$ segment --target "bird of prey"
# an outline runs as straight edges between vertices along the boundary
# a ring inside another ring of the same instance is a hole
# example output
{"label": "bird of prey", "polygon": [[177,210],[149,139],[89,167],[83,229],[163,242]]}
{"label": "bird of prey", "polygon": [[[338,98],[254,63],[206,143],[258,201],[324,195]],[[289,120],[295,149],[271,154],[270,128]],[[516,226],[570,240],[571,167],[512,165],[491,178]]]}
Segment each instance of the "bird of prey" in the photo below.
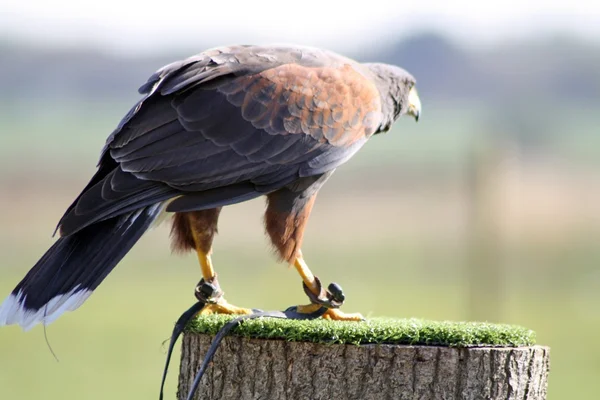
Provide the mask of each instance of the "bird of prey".
{"label": "bird of prey", "polygon": [[[237,45],[211,49],[165,66],[154,73],[138,90],[142,96],[109,136],[101,152],[96,173],[63,215],[56,228],[60,236],[4,301],[0,309],[0,325],[19,324],[25,331],[40,323],[48,325],[65,312],[77,310],[149,228],[165,214],[172,214],[172,248],[182,251],[194,250],[198,256],[203,281],[219,287],[210,252],[222,207],[266,196],[265,227],[281,261],[296,266],[308,297],[325,303],[337,295],[323,288],[304,260],[301,249],[304,230],[318,192],[337,167],[345,163],[372,137],[388,130],[401,115],[411,115],[418,121],[421,107],[413,75],[397,66],[380,63],[361,63],[327,50],[301,46],[276,45],[272,46]],[[247,314],[252,310],[231,305],[221,296],[216,296],[201,313]],[[339,320],[361,320],[362,315],[344,313],[331,301],[324,318]],[[311,312],[318,301],[298,308],[298,312]]]}

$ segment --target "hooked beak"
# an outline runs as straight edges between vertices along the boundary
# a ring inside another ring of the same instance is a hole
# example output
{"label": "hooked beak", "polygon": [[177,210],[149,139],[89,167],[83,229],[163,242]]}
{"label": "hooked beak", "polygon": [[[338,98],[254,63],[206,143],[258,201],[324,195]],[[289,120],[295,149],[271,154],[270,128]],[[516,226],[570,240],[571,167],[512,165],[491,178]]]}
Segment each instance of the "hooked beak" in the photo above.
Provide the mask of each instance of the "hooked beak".
{"label": "hooked beak", "polygon": [[418,122],[421,112],[421,102],[415,87],[412,87],[409,92],[408,101],[409,101],[408,114],[414,117],[416,122]]}

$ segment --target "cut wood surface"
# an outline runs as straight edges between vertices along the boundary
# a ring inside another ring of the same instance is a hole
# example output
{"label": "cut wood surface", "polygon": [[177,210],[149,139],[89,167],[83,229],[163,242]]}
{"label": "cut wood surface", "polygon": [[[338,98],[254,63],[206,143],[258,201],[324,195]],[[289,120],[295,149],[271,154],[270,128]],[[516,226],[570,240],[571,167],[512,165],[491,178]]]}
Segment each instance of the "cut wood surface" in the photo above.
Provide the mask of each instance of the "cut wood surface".
{"label": "cut wood surface", "polygon": [[[329,344],[229,336],[223,340],[199,386],[195,399],[420,399],[518,399],[540,400],[546,399],[549,364],[549,348],[540,346],[474,347],[456,347],[389,344]],[[187,331],[183,336],[178,393],[178,399],[185,399],[213,338],[211,335]]]}

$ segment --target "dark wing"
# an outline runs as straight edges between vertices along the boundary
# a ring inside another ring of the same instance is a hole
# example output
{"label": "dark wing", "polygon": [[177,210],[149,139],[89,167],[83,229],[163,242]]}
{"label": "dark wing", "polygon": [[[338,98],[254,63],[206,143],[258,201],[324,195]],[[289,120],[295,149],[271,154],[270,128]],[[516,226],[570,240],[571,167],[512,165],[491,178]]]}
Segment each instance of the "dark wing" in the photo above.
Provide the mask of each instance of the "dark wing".
{"label": "dark wing", "polygon": [[334,169],[353,155],[376,129],[381,119],[380,93],[355,63],[334,55],[303,49],[237,47],[211,51],[161,69],[139,90],[147,95],[124,119],[107,141],[99,167],[110,172],[90,183],[63,219],[61,233],[71,232],[95,220],[107,218],[155,202],[178,197],[168,205],[170,212],[216,207],[253,198],[277,189],[304,176],[316,175]]}

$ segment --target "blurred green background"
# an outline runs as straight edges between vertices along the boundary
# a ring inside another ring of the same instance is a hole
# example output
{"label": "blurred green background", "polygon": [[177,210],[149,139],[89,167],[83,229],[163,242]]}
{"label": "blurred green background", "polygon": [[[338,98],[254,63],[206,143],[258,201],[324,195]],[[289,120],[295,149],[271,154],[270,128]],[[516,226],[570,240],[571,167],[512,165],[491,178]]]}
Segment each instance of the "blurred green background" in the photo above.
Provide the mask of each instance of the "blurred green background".
{"label": "blurred green background", "polygon": [[[307,34],[305,44],[323,45],[363,61],[393,62],[416,75],[424,112],[419,124],[403,119],[391,132],[373,140],[336,173],[320,193],[308,227],[303,251],[311,268],[325,282],[336,281],[343,286],[348,299],[343,310],[376,316],[411,317],[445,320],[482,320],[523,325],[536,331],[539,343],[551,347],[550,399],[595,399],[600,391],[600,245],[600,42],[595,34],[575,35],[577,19],[559,31],[521,33],[473,44],[452,33],[454,25],[429,23],[428,29],[396,30],[388,17],[387,29],[371,33],[376,45],[352,45],[338,33],[329,31],[322,42]],[[7,295],[53,241],[51,235],[56,222],[93,173],[103,141],[138,97],[135,89],[160,66],[212,46],[234,42],[302,40],[302,32],[286,36],[284,31],[253,32],[252,27],[232,27],[226,36],[205,32],[191,45],[173,40],[139,54],[111,50],[111,43],[43,38],[59,25],[84,27],[86,18],[47,16],[44,23],[17,9],[12,16],[28,23],[19,30],[0,29],[0,297]],[[48,338],[60,361],[56,362],[48,349],[40,326],[25,334],[15,326],[0,328],[0,399],[151,398],[157,394],[168,339],[175,320],[193,301],[193,288],[201,275],[194,256],[172,256],[169,249],[168,222],[147,234],[84,305],[76,313],[68,313],[47,328]],[[228,300],[236,305],[280,310],[305,300],[297,273],[275,262],[262,227],[263,200],[228,207],[222,214],[214,258]],[[168,381],[169,398],[174,398],[177,358]],[[111,24],[88,27],[90,31],[111,36]]]}

